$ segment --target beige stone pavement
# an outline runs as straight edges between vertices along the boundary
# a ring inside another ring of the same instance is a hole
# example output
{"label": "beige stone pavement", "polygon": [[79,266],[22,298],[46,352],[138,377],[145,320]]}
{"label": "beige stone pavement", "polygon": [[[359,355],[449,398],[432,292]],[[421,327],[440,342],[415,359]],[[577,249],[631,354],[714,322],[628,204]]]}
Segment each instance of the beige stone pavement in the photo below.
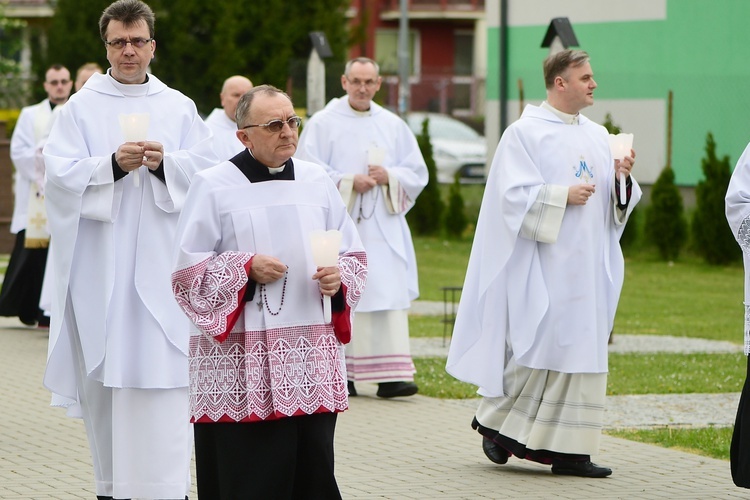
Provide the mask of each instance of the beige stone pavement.
{"label": "beige stone pavement", "polygon": [[[511,458],[505,466],[491,464],[482,454],[479,436],[470,427],[474,406],[469,402],[446,401],[419,396],[397,400],[382,400],[375,398],[375,385],[357,384],[360,396],[351,399],[350,410],[340,415],[336,437],[337,476],[344,499],[505,499],[691,499],[750,498],[750,491],[734,487],[731,481],[728,462],[605,436],[596,462],[613,467],[614,475],[604,479],[586,479],[551,475],[547,467]],[[91,465],[82,422],[64,416],[61,410],[48,407],[49,395],[41,386],[47,347],[47,331],[22,326],[13,320],[3,319],[0,323],[0,474],[0,499],[94,499]],[[197,498],[193,487],[191,498]]]}

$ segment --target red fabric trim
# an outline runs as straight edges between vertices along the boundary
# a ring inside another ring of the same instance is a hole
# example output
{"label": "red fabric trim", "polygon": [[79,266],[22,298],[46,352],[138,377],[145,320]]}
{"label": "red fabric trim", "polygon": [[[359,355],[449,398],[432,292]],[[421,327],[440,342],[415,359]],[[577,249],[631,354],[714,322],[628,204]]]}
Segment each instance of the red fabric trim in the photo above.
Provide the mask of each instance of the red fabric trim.
{"label": "red fabric trim", "polygon": [[227,323],[226,331],[221,334],[214,337],[214,339],[221,343],[225,341],[228,337],[244,309],[245,304],[244,297],[249,281],[250,270],[252,265],[252,257],[244,266],[248,279],[246,283],[238,292],[238,307],[227,316]]}
{"label": "red fabric trim", "polygon": [[[337,339],[343,344],[348,344],[351,339],[351,309],[346,299],[343,300],[344,308],[342,311],[332,311],[331,318],[332,316],[332,326]],[[341,290],[345,299],[347,296],[347,288],[345,284],[341,282]]]}

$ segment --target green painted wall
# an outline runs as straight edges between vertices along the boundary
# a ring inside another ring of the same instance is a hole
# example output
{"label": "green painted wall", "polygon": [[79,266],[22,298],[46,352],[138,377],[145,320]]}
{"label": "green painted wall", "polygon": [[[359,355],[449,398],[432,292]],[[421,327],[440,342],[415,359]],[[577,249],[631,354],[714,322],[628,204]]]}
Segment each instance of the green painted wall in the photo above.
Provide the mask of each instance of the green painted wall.
{"label": "green painted wall", "polygon": [[[674,91],[673,165],[678,185],[695,185],[702,177],[701,165],[707,132],[713,132],[719,155],[729,155],[732,165],[736,162],[750,139],[750,0],[668,0],[666,21],[652,21],[579,24],[573,26],[581,48],[591,55],[595,78],[599,86],[595,96],[600,99],[667,99],[668,91]],[[540,46],[548,25],[509,27],[508,37],[509,67],[508,79],[509,99],[518,99],[517,80],[522,78],[526,102],[537,102],[545,98],[541,64],[548,51]],[[498,29],[493,27],[488,34],[489,45],[488,84],[497,70],[497,45]],[[493,90],[486,97],[497,100],[497,92]]]}

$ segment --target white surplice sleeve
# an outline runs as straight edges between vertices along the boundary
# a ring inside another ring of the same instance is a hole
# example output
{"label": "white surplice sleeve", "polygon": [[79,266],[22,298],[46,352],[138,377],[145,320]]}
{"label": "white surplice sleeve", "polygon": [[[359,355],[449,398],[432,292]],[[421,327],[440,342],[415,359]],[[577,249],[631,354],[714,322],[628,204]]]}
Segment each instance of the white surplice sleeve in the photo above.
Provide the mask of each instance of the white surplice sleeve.
{"label": "white surplice sleeve", "polygon": [[743,257],[745,273],[744,298],[745,317],[744,326],[744,351],[746,355],[750,354],[750,145],[747,146],[736,165],[729,184],[725,199],[725,207],[726,217],[733,234],[743,252]]}
{"label": "white surplice sleeve", "polygon": [[216,252],[223,238],[218,210],[215,205],[216,199],[207,181],[198,175],[187,196],[177,229],[175,255],[173,259],[172,290],[178,305],[200,331],[220,341],[225,340],[244,307],[243,297],[247,285],[252,253],[235,251]]}
{"label": "white surplice sleeve", "polygon": [[398,118],[387,125],[397,127],[395,150],[393,156],[397,162],[392,165],[384,165],[388,173],[389,185],[383,188],[388,211],[395,214],[407,212],[414,204],[416,199],[427,184],[429,179],[429,174],[421,151],[414,135],[403,120]]}
{"label": "white surplice sleeve", "polygon": [[565,186],[551,185],[542,185],[535,200],[523,219],[519,236],[544,243],[555,243],[561,227],[566,205],[569,188]]}

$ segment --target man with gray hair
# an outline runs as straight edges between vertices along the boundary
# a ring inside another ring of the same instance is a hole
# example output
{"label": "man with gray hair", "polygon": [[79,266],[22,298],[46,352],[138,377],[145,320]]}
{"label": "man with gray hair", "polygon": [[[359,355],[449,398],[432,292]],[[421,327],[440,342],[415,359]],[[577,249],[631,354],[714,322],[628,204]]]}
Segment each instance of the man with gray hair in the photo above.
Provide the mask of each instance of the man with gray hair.
{"label": "man with gray hair", "polygon": [[93,461],[97,497],[104,498],[184,499],[189,490],[192,435],[188,412],[188,321],[175,302],[171,292],[170,261],[178,217],[194,173],[218,163],[210,143],[211,134],[199,116],[192,100],[167,86],[147,70],[156,50],[154,14],[148,5],[139,0],[117,0],[105,9],[98,24],[110,66],[105,74],[94,74],[66,105],[54,125],[44,152],[47,169],[46,195],[53,243],[51,253],[55,272],[49,354],[43,384],[53,392],[53,404],[69,407],[69,415],[83,417]]}
{"label": "man with gray hair", "polygon": [[357,395],[355,381],[378,383],[376,395],[383,398],[412,396],[419,390],[414,381],[415,368],[410,354],[408,310],[419,293],[416,258],[410,231],[405,216],[428,181],[428,171],[415,137],[403,119],[372,101],[382,82],[378,64],[372,59],[361,57],[349,61],[341,78],[341,84],[347,95],[330,103],[307,122],[300,139],[299,157],[323,165],[337,186],[342,197],[347,205],[367,251],[370,276],[355,316],[352,343],[347,346],[346,361],[350,395]]}
{"label": "man with gray hair", "polygon": [[[611,469],[593,464],[590,457],[598,452],[606,392],[608,344],[624,275],[624,263],[619,241],[626,222],[642,192],[630,175],[635,152],[618,162],[610,153],[607,130],[583,116],[579,111],[592,104],[596,84],[586,52],[566,50],[546,58],[543,67],[548,99],[539,106],[527,105],[521,117],[505,131],[495,153],[482,204],[446,367],[450,375],[478,386],[483,397],[471,426],[483,436],[482,447],[487,458],[498,464],[506,463],[510,455],[550,465],[553,474],[599,478],[612,474]],[[618,173],[626,176],[627,198],[623,204],[618,197]]]}
{"label": "man with gray hair", "polygon": [[[196,175],[188,194],[177,232],[177,248],[172,279],[175,298],[194,325],[190,329],[190,413],[194,425],[198,497],[233,499],[300,498],[341,499],[334,473],[334,431],[338,413],[348,408],[343,352],[350,335],[350,315],[364,288],[367,275],[366,258],[355,227],[334,185],[321,166],[294,158],[300,121],[288,96],[275,87],[261,85],[244,94],[237,106],[238,140],[247,148],[234,157]],[[341,244],[332,247],[331,261],[322,266],[313,257],[310,232],[339,231]],[[320,295],[331,301],[330,319],[326,317]]]}

